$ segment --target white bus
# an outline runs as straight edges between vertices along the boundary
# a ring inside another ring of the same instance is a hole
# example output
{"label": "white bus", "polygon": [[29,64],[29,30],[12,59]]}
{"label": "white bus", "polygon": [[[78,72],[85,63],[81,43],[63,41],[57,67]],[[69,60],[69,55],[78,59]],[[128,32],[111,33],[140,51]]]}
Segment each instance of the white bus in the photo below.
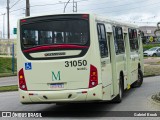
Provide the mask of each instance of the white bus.
{"label": "white bus", "polygon": [[20,100],[22,104],[47,103],[61,103],[105,101],[113,100],[117,102],[121,102],[124,91],[133,87],[140,87],[143,81],[143,54],[141,37],[137,26],[118,22],[106,19],[107,18],[100,17],[94,14],[58,14],[54,15],[49,15],[25,18],[18,21],[18,35],[17,50],[19,86]]}

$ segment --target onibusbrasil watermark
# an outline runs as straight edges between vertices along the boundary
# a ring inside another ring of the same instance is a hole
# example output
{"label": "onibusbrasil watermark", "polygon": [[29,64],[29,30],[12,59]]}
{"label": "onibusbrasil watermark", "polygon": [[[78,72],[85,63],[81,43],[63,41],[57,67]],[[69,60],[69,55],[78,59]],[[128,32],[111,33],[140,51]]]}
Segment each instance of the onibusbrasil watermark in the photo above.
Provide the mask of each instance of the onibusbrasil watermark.
{"label": "onibusbrasil watermark", "polygon": [[1,112],[1,117],[6,117],[19,118],[38,118],[42,117],[42,114],[37,112]]}

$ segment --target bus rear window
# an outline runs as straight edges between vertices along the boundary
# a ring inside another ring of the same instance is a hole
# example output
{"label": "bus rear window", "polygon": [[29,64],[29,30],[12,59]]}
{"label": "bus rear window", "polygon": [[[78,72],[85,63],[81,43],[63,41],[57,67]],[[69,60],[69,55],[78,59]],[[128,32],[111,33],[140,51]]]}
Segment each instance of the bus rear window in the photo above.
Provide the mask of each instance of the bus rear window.
{"label": "bus rear window", "polygon": [[49,45],[66,44],[85,45],[86,45],[89,40],[89,33],[88,20],[80,19],[64,19],[60,18],[62,19],[56,19],[40,21],[30,22],[32,23],[23,24],[21,27],[21,39],[22,47],[25,49],[34,47],[38,46]]}

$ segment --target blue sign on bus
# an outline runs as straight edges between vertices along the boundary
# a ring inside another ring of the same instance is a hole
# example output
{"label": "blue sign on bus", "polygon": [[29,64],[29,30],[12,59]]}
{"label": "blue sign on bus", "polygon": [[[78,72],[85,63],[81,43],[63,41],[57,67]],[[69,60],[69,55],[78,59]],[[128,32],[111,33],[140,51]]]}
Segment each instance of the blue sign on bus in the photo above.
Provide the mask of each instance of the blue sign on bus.
{"label": "blue sign on bus", "polygon": [[26,64],[25,62],[25,70],[31,70],[32,69],[32,65],[31,62],[27,62]]}

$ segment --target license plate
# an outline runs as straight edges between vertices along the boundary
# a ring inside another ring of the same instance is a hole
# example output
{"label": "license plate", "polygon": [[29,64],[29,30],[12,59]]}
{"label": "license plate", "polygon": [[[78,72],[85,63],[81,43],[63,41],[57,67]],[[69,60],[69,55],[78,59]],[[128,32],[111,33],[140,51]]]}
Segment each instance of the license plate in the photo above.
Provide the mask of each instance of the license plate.
{"label": "license plate", "polygon": [[62,83],[58,83],[54,84],[50,84],[50,88],[64,88],[64,84]]}

